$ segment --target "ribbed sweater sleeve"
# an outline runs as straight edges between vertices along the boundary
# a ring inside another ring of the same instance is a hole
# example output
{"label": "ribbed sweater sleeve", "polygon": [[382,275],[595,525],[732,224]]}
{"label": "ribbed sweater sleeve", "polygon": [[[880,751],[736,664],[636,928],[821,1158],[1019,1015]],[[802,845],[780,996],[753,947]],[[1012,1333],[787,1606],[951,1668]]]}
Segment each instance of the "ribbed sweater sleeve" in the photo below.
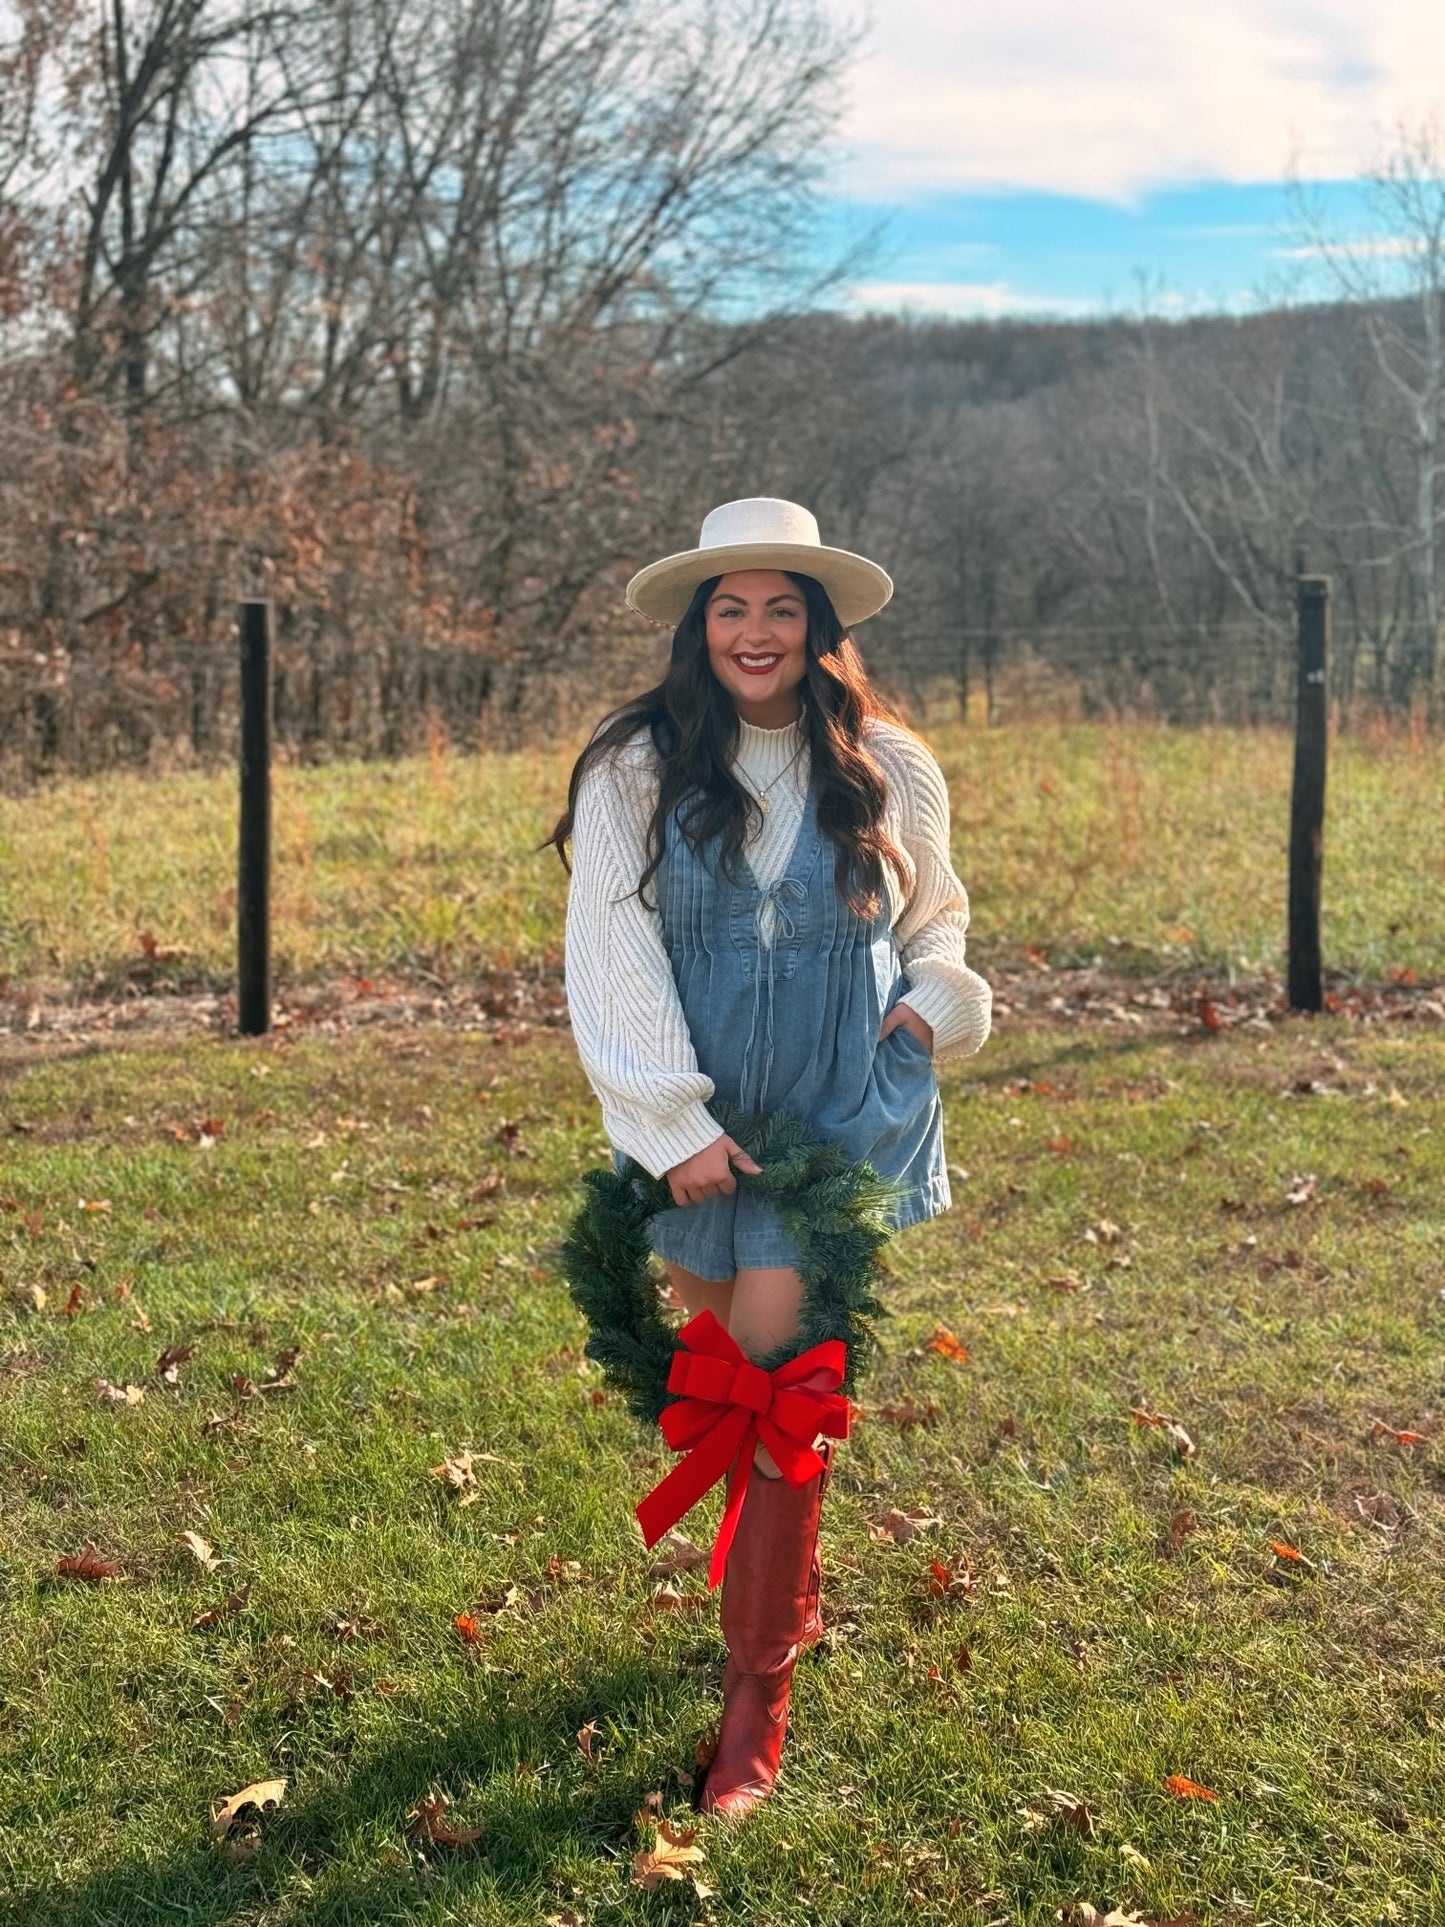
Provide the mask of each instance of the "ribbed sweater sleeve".
{"label": "ribbed sweater sleeve", "polygon": [[965,887],[952,868],[949,797],[943,773],[926,745],[906,730],[888,724],[874,724],[871,746],[887,777],[900,845],[916,871],[914,884],[894,932],[908,986],[904,1000],[932,1027],[935,1058],[970,1055],[982,1046],[991,1029],[992,994],[989,984],[964,961],[970,909]]}
{"label": "ribbed sweater sleeve", "polygon": [[706,1107],[714,1082],[700,1071],[663,941],[658,913],[637,897],[656,782],[647,744],[632,744],[591,766],[580,785],[572,839],[572,869],[565,934],[565,987],[579,1057],[602,1106],[603,1126],[612,1143],[657,1178],[723,1134]]}

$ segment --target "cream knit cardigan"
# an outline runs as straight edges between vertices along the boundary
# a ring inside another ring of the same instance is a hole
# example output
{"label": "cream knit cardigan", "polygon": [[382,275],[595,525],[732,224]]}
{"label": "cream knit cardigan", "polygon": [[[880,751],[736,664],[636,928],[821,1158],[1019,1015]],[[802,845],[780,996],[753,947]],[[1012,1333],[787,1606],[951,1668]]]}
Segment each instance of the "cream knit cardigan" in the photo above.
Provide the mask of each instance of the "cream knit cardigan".
{"label": "cream knit cardigan", "polygon": [[[658,1177],[722,1135],[706,1106],[715,1086],[698,1066],[662,937],[659,915],[636,896],[656,790],[655,754],[646,730],[588,771],[580,787],[574,824],[565,945],[565,982],[571,1020],[583,1067],[601,1103],[604,1128],[613,1145]],[[990,986],[964,961],[969,899],[951,864],[948,794],[939,765],[921,740],[894,724],[872,720],[865,737],[887,780],[886,829],[905,857],[910,879],[905,892],[887,872],[892,926],[907,984],[906,1001],[933,1029],[935,1059],[977,1052],[990,1032]],[[780,730],[742,724],[733,769],[754,795],[766,790],[767,814],[755,814],[744,845],[748,867],[763,888],[785,874],[803,816],[810,760],[801,721]]]}

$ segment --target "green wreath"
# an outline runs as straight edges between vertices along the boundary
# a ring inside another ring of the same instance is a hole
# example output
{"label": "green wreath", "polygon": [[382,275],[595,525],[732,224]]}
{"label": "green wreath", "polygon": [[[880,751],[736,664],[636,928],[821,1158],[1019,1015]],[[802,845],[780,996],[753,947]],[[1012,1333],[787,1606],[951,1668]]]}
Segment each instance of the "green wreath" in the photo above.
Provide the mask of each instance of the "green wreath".
{"label": "green wreath", "polygon": [[[718,1121],[762,1168],[760,1175],[737,1174],[737,1183],[752,1188],[774,1209],[797,1243],[803,1292],[798,1333],[755,1362],[768,1372],[826,1339],[842,1340],[848,1360],[841,1390],[850,1395],[866,1354],[878,1343],[873,1321],[888,1314],[876,1291],[885,1271],[883,1253],[892,1233],[885,1216],[900,1187],[815,1136],[792,1112],[750,1115],[721,1102],[713,1107]],[[593,1169],[582,1179],[588,1194],[562,1246],[562,1265],[572,1298],[593,1329],[584,1349],[641,1423],[652,1426],[671,1399],[666,1381],[678,1343],[674,1326],[664,1317],[661,1278],[650,1269],[650,1220],[673,1202],[668,1184],[628,1160],[623,1170]]]}

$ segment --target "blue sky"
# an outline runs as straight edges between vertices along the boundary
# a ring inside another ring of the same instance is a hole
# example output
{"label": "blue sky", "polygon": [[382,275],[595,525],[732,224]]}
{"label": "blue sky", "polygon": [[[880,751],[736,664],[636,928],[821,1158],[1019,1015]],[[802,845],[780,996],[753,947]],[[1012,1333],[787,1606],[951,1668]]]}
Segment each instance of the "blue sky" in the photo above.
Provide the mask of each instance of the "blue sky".
{"label": "blue sky", "polygon": [[[1360,178],[1390,145],[1397,131],[1445,114],[1445,3],[1427,0],[896,0],[876,0],[841,121],[847,151],[831,185],[840,227],[883,226],[882,247],[840,301],[849,308],[930,313],[1076,315],[1138,310],[1147,284],[1149,305],[1164,313],[1233,308],[1330,292],[1320,251],[1301,230],[1288,179],[1308,182],[1327,233],[1346,241],[1369,231]],[[853,0],[822,0],[838,21],[864,24]]]}

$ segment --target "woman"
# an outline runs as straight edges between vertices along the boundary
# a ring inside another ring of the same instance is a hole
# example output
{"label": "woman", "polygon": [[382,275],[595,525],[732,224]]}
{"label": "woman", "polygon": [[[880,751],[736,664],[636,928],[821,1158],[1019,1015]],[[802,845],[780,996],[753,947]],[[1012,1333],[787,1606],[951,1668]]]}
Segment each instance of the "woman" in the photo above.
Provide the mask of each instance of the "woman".
{"label": "woman", "polygon": [[[754,1113],[785,1109],[899,1186],[890,1221],[898,1228],[945,1211],[950,1202],[933,1059],[976,1052],[990,1030],[991,991],[965,961],[967,894],[950,866],[948,792],[932,754],[878,699],[847,631],[887,603],[893,583],[876,563],[822,544],[814,516],[796,503],[756,497],[714,509],[695,549],[649,565],[628,584],[628,605],[675,631],[663,682],[606,717],[577,762],[553,844],[574,859],[566,928],[566,987],[577,1045],[616,1151],[668,1183],[675,1204],[653,1219],[653,1246],[688,1313],[712,1312],[754,1361],[794,1336],[802,1292],[795,1247],[779,1220],[733,1173],[760,1169],[709,1113],[711,1099]],[[760,1444],[722,1583],[721,1624],[729,1651],[720,1737],[699,1802],[704,1810],[740,1815],[771,1790],[781,1757],[793,1662],[821,1631],[817,1530],[832,1446],[819,1441],[825,1471],[794,1488]]]}

